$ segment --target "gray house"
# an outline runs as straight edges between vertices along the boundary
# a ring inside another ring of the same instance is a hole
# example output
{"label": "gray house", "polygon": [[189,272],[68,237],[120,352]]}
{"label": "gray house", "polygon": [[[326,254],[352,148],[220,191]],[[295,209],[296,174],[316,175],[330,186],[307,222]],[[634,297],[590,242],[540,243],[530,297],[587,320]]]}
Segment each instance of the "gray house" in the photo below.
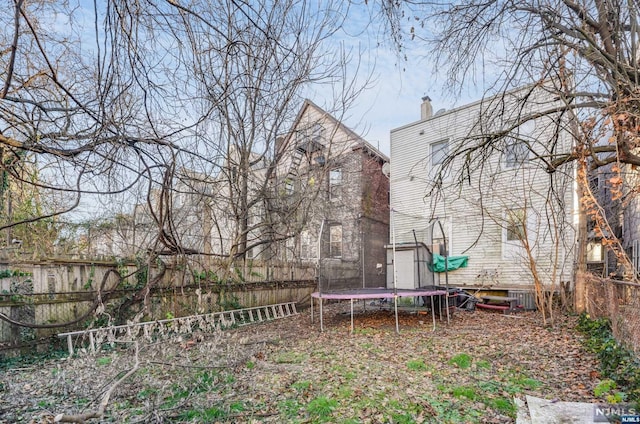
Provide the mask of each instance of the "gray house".
{"label": "gray house", "polygon": [[298,211],[297,219],[303,219],[303,225],[294,237],[285,242],[279,249],[278,258],[316,263],[319,270],[319,279],[323,289],[332,289],[366,287],[383,287],[385,283],[385,246],[389,232],[388,179],[382,170],[390,160],[377,149],[334,117],[312,102],[306,99],[289,133],[279,140],[278,153],[284,156],[278,169],[276,186],[295,202],[296,196],[313,196],[312,202],[303,210],[306,216],[301,217]]}

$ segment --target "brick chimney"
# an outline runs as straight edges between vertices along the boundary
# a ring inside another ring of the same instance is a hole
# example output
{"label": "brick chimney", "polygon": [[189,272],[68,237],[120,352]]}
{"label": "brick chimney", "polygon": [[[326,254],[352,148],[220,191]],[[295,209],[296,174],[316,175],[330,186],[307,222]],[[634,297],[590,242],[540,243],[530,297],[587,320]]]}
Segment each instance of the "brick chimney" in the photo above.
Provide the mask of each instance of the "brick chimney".
{"label": "brick chimney", "polygon": [[422,96],[421,113],[421,120],[424,120],[430,118],[433,114],[433,109],[431,104],[431,100],[429,96],[424,96],[423,98]]}

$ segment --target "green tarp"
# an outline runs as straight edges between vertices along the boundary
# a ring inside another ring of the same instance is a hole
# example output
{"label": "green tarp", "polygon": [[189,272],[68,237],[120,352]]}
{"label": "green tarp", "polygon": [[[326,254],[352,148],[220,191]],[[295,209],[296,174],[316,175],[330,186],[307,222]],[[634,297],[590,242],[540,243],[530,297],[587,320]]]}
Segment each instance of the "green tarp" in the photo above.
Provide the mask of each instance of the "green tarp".
{"label": "green tarp", "polygon": [[[466,267],[468,262],[468,256],[448,256],[447,259],[447,270],[450,271],[460,268]],[[437,273],[445,272],[445,258],[438,254],[433,254],[432,258],[433,262],[432,264],[428,264],[429,269],[434,272],[439,272]]]}

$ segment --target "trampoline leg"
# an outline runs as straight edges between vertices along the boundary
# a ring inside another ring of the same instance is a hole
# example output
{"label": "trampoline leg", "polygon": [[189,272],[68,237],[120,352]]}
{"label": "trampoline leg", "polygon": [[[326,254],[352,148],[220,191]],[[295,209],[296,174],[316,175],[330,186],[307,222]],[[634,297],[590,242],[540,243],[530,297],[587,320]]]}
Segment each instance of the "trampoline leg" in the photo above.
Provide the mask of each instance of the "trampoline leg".
{"label": "trampoline leg", "polygon": [[431,305],[432,321],[433,325],[432,332],[435,331],[436,327],[435,310],[434,299],[434,295],[430,296],[431,300]]}
{"label": "trampoline leg", "polygon": [[353,299],[350,299],[350,303],[351,311],[350,309],[351,315],[351,333],[352,335],[354,331],[354,327],[353,306]]}
{"label": "trampoline leg", "polygon": [[398,313],[398,297],[396,294],[394,297],[395,321],[396,325],[396,333],[399,334],[399,330]]}
{"label": "trampoline leg", "polygon": [[323,299],[321,298],[319,298],[320,312],[320,322],[321,332],[323,332]]}
{"label": "trampoline leg", "polygon": [[311,306],[311,322],[313,325],[314,321],[314,312],[313,297],[310,298]]}
{"label": "trampoline leg", "polygon": [[449,296],[448,292],[445,296],[446,302],[446,310],[447,320],[447,324],[450,324],[450,318],[449,301]]}

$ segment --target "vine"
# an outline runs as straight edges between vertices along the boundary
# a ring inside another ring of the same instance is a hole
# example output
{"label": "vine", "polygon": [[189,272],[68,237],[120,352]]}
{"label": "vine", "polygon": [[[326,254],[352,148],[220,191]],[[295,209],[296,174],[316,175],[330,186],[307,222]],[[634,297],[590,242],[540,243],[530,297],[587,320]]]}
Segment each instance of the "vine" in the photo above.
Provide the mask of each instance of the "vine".
{"label": "vine", "polygon": [[608,388],[619,388],[620,390],[608,398],[608,402],[630,399],[640,403],[640,360],[629,350],[623,346],[614,338],[609,320],[605,318],[591,319],[588,314],[584,313],[580,315],[577,327],[586,337],[583,343],[587,349],[597,355],[603,375],[616,384],[608,383]]}

